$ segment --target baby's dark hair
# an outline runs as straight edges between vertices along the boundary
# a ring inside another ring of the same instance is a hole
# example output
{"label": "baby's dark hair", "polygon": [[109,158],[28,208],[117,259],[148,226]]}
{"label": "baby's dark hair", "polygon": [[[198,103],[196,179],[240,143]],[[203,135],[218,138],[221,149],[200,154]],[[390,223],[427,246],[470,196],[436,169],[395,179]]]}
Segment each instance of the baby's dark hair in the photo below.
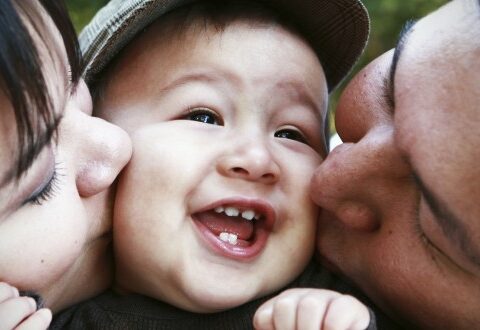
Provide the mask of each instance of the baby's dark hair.
{"label": "baby's dark hair", "polygon": [[[180,38],[185,38],[189,32],[205,33],[213,28],[217,32],[223,32],[228,25],[235,22],[241,21],[254,26],[266,26],[279,25],[300,36],[302,35],[297,32],[292,23],[275,11],[263,4],[253,1],[225,0],[206,0],[202,1],[196,1],[179,7],[160,17],[155,23],[159,26],[158,31],[158,39],[166,42]],[[118,63],[118,59],[123,56],[121,50],[103,71],[103,74],[96,74],[96,80],[90,82],[90,87],[94,103],[103,96],[103,92],[108,82],[110,74]],[[149,29],[147,26],[137,37]]]}
{"label": "baby's dark hair", "polygon": [[[290,32],[301,38],[311,45],[308,39],[305,38],[305,34],[289,19],[288,13],[281,13],[261,3],[253,1],[225,0],[205,0],[191,3],[177,8],[159,18],[160,22],[156,21],[158,28],[158,38],[163,41],[166,42],[180,38],[186,38],[189,32],[195,32],[191,35],[196,35],[213,30],[220,33],[224,31],[230,24],[237,22],[241,22],[254,27],[261,27],[280,26]],[[104,70],[102,74],[96,74],[96,80],[91,82],[90,84],[94,105],[94,112],[97,102],[103,97],[104,91],[109,82],[110,74],[115,68],[119,59],[122,55],[122,50],[109,64]],[[143,31],[149,30],[147,26]],[[325,139],[328,141],[328,134]],[[325,131],[327,135],[328,129]]]}

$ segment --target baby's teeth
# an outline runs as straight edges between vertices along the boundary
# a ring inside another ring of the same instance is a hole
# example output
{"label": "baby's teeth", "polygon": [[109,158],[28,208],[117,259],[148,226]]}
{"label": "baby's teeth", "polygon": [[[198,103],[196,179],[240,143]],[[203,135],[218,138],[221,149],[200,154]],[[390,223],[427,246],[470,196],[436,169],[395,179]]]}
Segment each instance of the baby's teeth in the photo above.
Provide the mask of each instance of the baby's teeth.
{"label": "baby's teeth", "polygon": [[227,242],[232,245],[236,245],[237,244],[237,240],[238,236],[235,234],[233,234],[225,232],[221,232],[219,235],[220,240]]}
{"label": "baby's teeth", "polygon": [[242,217],[247,220],[251,220],[253,219],[255,215],[254,211],[250,210],[247,210],[242,212]]}
{"label": "baby's teeth", "polygon": [[261,218],[261,214],[255,213],[254,218],[256,219],[254,220],[259,220]]}
{"label": "baby's teeth", "polygon": [[220,240],[224,241],[225,242],[229,242],[229,233],[223,232],[221,232],[219,236]]}
{"label": "baby's teeth", "polygon": [[224,208],[220,206],[218,207],[217,207],[213,210],[217,213],[222,213],[224,210]]}
{"label": "baby's teeth", "polygon": [[229,216],[238,216],[239,214],[240,213],[238,209],[233,207],[226,207],[225,210],[226,215]]}
{"label": "baby's teeth", "polygon": [[233,245],[236,245],[237,243],[237,235],[235,234],[229,234],[228,238],[228,242]]}

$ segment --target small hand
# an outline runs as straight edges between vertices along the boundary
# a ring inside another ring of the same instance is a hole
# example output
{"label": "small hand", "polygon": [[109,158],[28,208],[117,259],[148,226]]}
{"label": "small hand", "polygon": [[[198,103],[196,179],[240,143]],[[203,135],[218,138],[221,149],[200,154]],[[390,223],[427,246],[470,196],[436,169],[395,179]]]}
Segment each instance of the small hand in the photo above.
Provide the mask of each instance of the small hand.
{"label": "small hand", "polygon": [[254,327],[258,330],[351,330],[363,330],[368,327],[370,320],[370,315],[367,307],[355,298],[348,295],[344,295],[334,291],[319,289],[291,289],[285,291],[264,303],[257,311],[254,317]]}
{"label": "small hand", "polygon": [[0,282],[0,330],[8,330],[12,329],[21,330],[34,330],[39,329],[43,330],[48,328],[52,318],[52,312],[48,309],[44,309],[36,310],[36,303],[34,299],[29,297],[23,297],[19,296],[19,292],[16,288],[11,286],[4,282]]}

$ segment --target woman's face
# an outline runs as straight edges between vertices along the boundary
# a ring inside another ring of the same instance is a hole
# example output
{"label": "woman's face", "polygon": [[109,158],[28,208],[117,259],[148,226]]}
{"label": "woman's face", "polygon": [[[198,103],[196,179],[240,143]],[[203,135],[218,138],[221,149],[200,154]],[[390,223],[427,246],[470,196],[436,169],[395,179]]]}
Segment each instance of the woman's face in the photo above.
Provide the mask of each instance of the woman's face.
{"label": "woman's face", "polygon": [[[477,328],[480,321],[480,186],[480,136],[478,127],[480,123],[480,41],[480,10],[477,0],[455,0],[415,24],[401,40],[397,48],[398,60],[392,62],[393,52],[387,53],[372,63],[355,78],[344,93],[339,104],[336,121],[339,134],[346,143],[333,150],[317,171],[313,183],[313,197],[323,209],[318,236],[318,251],[324,261],[356,283],[381,307],[398,317],[428,328]],[[391,80],[390,73],[392,67],[396,69]],[[390,85],[394,92],[389,96]]]}
{"label": "woman's face", "polygon": [[109,285],[111,277],[109,249],[111,222],[111,193],[108,189],[119,172],[130,158],[131,153],[130,140],[123,130],[100,119],[91,117],[91,98],[86,86],[82,80],[73,93],[68,78],[68,61],[61,37],[50,18],[42,11],[46,23],[44,31],[35,32],[26,21],[27,26],[38,50],[47,87],[57,116],[62,116],[57,137],[45,146],[29,168],[17,180],[11,174],[16,165],[17,141],[16,123],[12,106],[4,91],[0,92],[0,192],[0,279],[23,290],[30,290],[42,295],[48,307],[57,310],[95,294]]}

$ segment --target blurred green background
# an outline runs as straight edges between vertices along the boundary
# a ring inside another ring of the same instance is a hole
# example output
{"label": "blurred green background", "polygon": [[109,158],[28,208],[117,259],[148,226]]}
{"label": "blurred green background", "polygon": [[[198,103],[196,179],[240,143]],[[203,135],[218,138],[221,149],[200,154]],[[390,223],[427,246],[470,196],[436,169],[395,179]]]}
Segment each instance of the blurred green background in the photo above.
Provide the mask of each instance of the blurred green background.
{"label": "blurred green background", "polygon": [[[368,45],[364,54],[357,65],[352,72],[351,76],[367,63],[395,45],[398,34],[405,22],[409,19],[416,19],[421,17],[449,1],[447,0],[362,0],[368,10],[371,18],[371,34]],[[66,0],[72,19],[78,32],[86,24],[98,9],[108,2],[108,0]],[[334,109],[340,92],[349,79],[348,77],[332,96],[330,105],[332,110]],[[334,131],[333,120],[332,121],[332,131]]]}

